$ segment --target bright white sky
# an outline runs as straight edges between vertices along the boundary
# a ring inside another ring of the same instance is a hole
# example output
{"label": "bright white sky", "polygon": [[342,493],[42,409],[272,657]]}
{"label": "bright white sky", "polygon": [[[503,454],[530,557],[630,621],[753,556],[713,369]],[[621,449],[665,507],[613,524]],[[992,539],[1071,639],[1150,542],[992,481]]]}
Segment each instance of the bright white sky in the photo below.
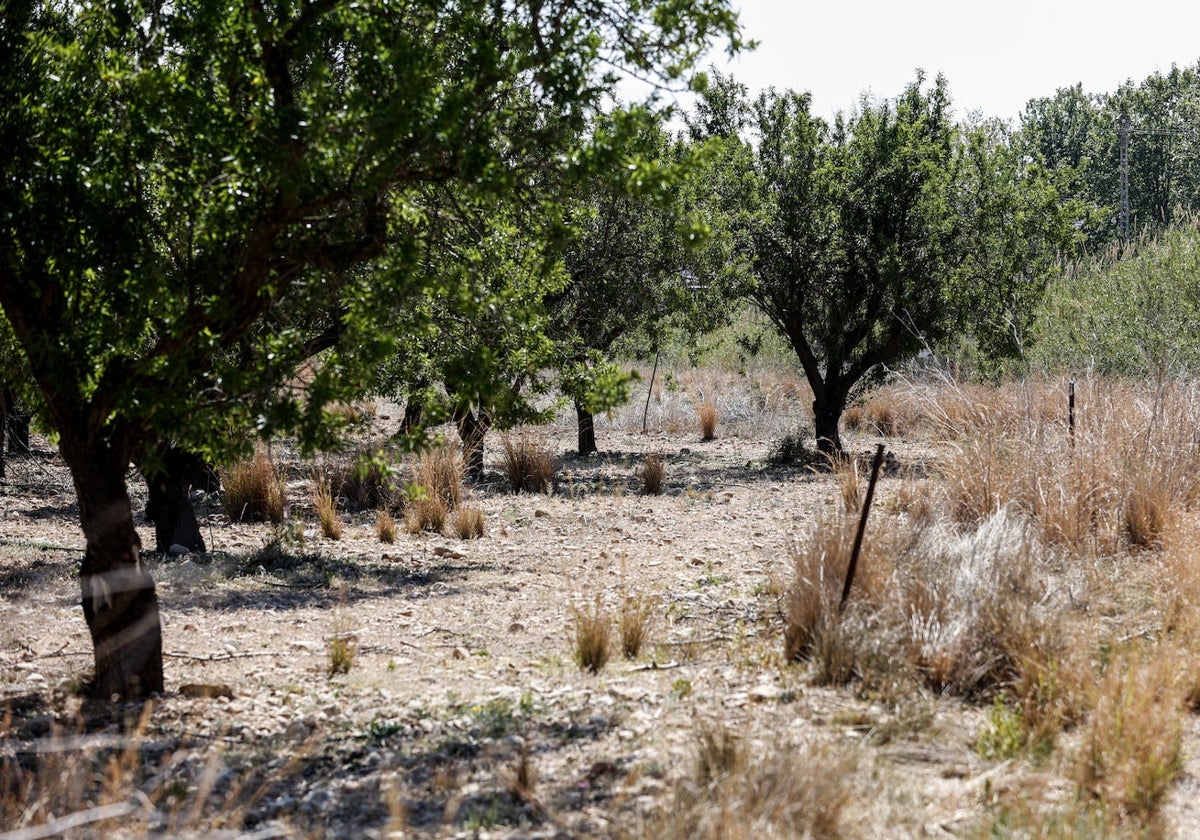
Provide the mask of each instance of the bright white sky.
{"label": "bright white sky", "polygon": [[752,97],[769,85],[812,92],[814,114],[824,117],[852,107],[864,90],[879,98],[894,98],[914,77],[919,66],[932,77],[941,71],[946,77],[959,119],[976,109],[985,115],[1016,119],[1030,98],[1052,95],[1059,88],[1082,82],[1086,93],[1110,92],[1128,78],[1138,82],[1154,71],[1169,72],[1171,65],[1194,66],[1200,57],[1200,3],[1190,0],[1140,0],[1118,4],[1099,0],[871,0],[739,0],[745,32],[761,46],[730,63],[722,53],[713,57],[715,64],[749,87]]}

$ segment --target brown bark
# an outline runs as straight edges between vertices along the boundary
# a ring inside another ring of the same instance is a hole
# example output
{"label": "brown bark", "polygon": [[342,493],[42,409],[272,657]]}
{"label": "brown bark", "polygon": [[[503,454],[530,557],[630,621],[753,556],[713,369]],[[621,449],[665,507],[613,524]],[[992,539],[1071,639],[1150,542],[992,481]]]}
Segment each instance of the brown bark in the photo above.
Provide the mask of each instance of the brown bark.
{"label": "brown bark", "polygon": [[161,627],[155,584],[140,560],[141,544],[133,523],[132,507],[124,478],[129,461],[128,449],[113,446],[100,432],[76,435],[64,433],[59,446],[73,476],[87,548],[81,569],[81,601],[93,643],[95,668],[93,695],[101,700],[117,696],[130,701],[164,690]]}
{"label": "brown bark", "polygon": [[143,468],[148,490],[147,517],[155,526],[156,552],[167,553],[173,545],[182,546],[190,551],[203,553],[207,550],[189,495],[194,485],[208,489],[211,470],[208,464],[198,456],[169,445],[163,445],[159,450],[156,462]]}
{"label": "brown bark", "polygon": [[844,408],[845,398],[837,399],[828,396],[824,399],[815,400],[813,405],[814,427],[818,451],[828,456],[840,457],[843,453],[843,448],[839,433],[839,421]]}
{"label": "brown bark", "polygon": [[575,407],[577,418],[577,444],[578,454],[585,456],[597,452],[598,448],[596,442],[594,420],[593,414],[585,408],[581,402],[575,401]]}
{"label": "brown bark", "polygon": [[477,482],[482,479],[484,467],[484,439],[491,426],[490,414],[483,410],[459,409],[455,408],[454,417],[462,443],[465,471],[470,481]]}

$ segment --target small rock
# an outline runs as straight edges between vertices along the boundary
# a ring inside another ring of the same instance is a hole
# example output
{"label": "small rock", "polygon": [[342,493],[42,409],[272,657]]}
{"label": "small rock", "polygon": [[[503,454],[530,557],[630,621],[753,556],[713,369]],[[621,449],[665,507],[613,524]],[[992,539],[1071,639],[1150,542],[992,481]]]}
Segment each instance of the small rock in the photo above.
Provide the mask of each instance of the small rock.
{"label": "small rock", "polygon": [[781,696],[781,692],[779,688],[773,685],[767,684],[760,684],[749,691],[749,699],[755,702],[763,702],[776,700]]}
{"label": "small rock", "polygon": [[168,553],[172,556],[183,556],[191,553],[191,550],[186,546],[177,543],[175,544],[171,544],[168,549]]}
{"label": "small rock", "polygon": [[181,684],[179,688],[179,694],[194,699],[206,699],[219,698],[234,699],[234,692],[230,686],[222,684]]}
{"label": "small rock", "polygon": [[535,518],[541,518],[549,516],[549,512],[543,509],[535,509],[534,514]]}

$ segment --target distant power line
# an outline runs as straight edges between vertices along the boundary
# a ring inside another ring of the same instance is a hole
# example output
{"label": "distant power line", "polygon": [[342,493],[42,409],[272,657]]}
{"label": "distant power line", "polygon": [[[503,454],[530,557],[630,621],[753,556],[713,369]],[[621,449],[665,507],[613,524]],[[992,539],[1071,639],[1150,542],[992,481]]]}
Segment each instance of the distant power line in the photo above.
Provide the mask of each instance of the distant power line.
{"label": "distant power line", "polygon": [[1120,234],[1122,240],[1128,240],[1130,211],[1129,200],[1129,134],[1141,134],[1161,136],[1184,136],[1193,138],[1200,137],[1196,131],[1177,129],[1164,129],[1133,127],[1128,113],[1122,113],[1118,121],[1120,172]]}

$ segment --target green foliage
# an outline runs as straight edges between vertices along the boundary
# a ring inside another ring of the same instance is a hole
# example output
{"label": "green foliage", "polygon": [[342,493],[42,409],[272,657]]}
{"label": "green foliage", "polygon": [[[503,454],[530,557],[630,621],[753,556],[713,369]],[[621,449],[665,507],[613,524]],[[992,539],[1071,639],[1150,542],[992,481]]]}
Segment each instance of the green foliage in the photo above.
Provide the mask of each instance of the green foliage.
{"label": "green foliage", "polygon": [[1195,337],[1195,326],[1200,316],[1200,222],[1190,219],[1166,229],[1153,238],[1145,237],[1127,248],[1112,247],[1100,257],[1078,264],[1050,286],[1040,308],[1034,328],[1035,345],[1029,357],[1034,363],[1048,370],[1071,370],[1139,377],[1183,374],[1200,370],[1200,346]]}
{"label": "green foliage", "polygon": [[980,731],[976,744],[976,750],[982,758],[989,760],[1002,760],[1015,757],[1025,745],[1026,735],[1023,717],[1020,707],[1009,705],[1002,697],[997,696],[988,710],[986,719]]}
{"label": "green foliage", "polygon": [[955,261],[955,218],[951,210],[955,155],[955,136],[945,82],[940,77],[927,92],[920,77],[897,100],[876,105],[864,97],[856,113],[839,115],[831,127],[809,113],[809,96],[771,90],[757,98],[752,111],[758,144],[735,149],[729,159],[732,175],[741,185],[742,225],[754,254],[756,285],[751,296],[791,344],[815,394],[817,435],[823,447],[840,449],[836,423],[853,385],[875,368],[920,348],[922,333],[937,335],[948,328],[951,303],[946,276]]}
{"label": "green foliage", "polygon": [[1196,137],[1200,119],[1200,64],[1152,74],[1137,83],[1129,80],[1112,93],[1085,93],[1080,85],[1059,89],[1053,96],[1030,100],[1021,118],[1021,143],[1027,153],[1065,180],[1069,194],[1080,202],[1074,216],[1090,247],[1099,248],[1119,238],[1120,160],[1118,122],[1122,114],[1128,115],[1132,129],[1129,142],[1129,194],[1132,235],[1162,230],[1178,218],[1179,211],[1194,212],[1200,205],[1200,138]]}
{"label": "green foliage", "polygon": [[[213,11],[204,4],[140,2],[71,6],[24,0],[6,9],[3,57],[3,172],[0,299],[59,427],[83,413],[133,449],[147,434],[171,435],[193,451],[221,447],[211,429],[247,425],[260,431],[295,427],[310,444],[325,443],[323,403],[362,386],[366,372],[396,347],[389,319],[397,303],[431,288],[434,278],[415,269],[442,208],[505,197],[548,175],[579,177],[613,162],[609,148],[577,139],[611,80],[604,66],[632,67],[671,80],[715,37],[740,43],[735,18],[722,0],[682,8],[673,3],[539,4],[507,11],[490,3],[291,3]],[[302,390],[277,388],[317,348],[324,361]],[[454,257],[476,266],[500,231],[490,231]],[[453,200],[433,192],[453,183]]]}
{"label": "green foliage", "polygon": [[955,126],[946,82],[940,76],[929,85],[922,74],[895,99],[878,103],[864,97],[855,111],[837,116],[831,125],[811,115],[809,95],[768,90],[750,106],[738,102],[745,90],[730,79],[714,73],[694,133],[706,126],[738,126],[747,117],[754,130],[754,143],[727,136],[721,176],[712,187],[720,205],[731,209],[728,223],[738,248],[752,255],[755,284],[749,295],[793,349],[813,391],[815,432],[822,452],[841,450],[837,421],[856,387],[889,366],[968,327],[987,355],[1000,356],[1019,351],[1036,301],[1072,234],[1070,207],[1060,202],[1055,181],[1014,147],[1005,127],[997,123]]}

